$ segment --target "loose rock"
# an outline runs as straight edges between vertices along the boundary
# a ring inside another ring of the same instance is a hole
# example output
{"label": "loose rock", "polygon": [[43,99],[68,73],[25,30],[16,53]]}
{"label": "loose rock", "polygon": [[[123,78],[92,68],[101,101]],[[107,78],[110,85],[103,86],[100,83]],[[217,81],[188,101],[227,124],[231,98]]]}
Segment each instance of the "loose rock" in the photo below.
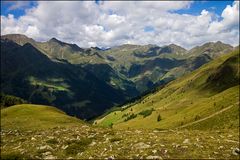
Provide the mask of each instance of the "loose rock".
{"label": "loose rock", "polygon": [[137,149],[145,149],[150,147],[151,146],[142,142],[141,142],[136,144],[133,146]]}
{"label": "loose rock", "polygon": [[155,156],[149,155],[151,156],[146,157],[146,159],[153,159],[158,160],[156,159],[161,159],[163,158],[159,156]]}
{"label": "loose rock", "polygon": [[189,139],[186,139],[182,142],[185,144],[189,144],[190,143]]}
{"label": "loose rock", "polygon": [[239,148],[236,148],[232,150],[232,154],[238,156],[240,153],[240,152]]}

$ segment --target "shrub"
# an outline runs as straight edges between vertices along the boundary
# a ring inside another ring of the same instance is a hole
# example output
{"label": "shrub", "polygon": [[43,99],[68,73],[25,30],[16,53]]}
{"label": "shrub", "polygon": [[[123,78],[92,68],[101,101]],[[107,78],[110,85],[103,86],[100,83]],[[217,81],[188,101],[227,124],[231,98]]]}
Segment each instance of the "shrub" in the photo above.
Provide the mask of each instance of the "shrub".
{"label": "shrub", "polygon": [[129,116],[124,120],[125,122],[135,118],[136,117],[138,116],[136,114],[132,114]]}
{"label": "shrub", "polygon": [[152,114],[153,109],[149,109],[151,110],[145,110],[140,112],[139,115],[143,115],[143,119],[144,118]]}
{"label": "shrub", "polygon": [[122,115],[122,119],[124,117],[126,117],[128,116],[128,112],[126,115],[126,113]]}
{"label": "shrub", "polygon": [[109,126],[111,129],[113,127],[113,123],[110,123]]}
{"label": "shrub", "polygon": [[112,138],[108,141],[112,142],[121,141],[123,139],[116,137]]}
{"label": "shrub", "polygon": [[0,103],[1,107],[7,107],[19,104],[27,103],[28,102],[18,97],[13,96],[9,95],[6,95],[2,93],[0,95],[1,102]]}
{"label": "shrub", "polygon": [[195,121],[200,119],[200,116],[198,115],[195,116]]}
{"label": "shrub", "polygon": [[162,120],[160,113],[157,118],[157,120],[158,122]]}

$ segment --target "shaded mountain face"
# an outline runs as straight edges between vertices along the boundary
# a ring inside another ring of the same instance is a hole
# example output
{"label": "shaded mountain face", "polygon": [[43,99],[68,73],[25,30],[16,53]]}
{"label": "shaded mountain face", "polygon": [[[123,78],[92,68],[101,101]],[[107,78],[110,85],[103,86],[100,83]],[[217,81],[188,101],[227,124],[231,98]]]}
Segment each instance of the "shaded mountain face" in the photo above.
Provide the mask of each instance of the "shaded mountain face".
{"label": "shaded mountain face", "polygon": [[[15,79],[17,76],[24,80],[14,83],[8,83],[5,91],[17,96],[28,99],[34,88],[28,88],[28,95],[24,95],[25,93],[21,92],[14,94],[13,88],[19,88],[25,80],[33,86],[37,86],[52,87],[51,92],[45,95],[45,99],[39,96],[37,98],[31,97],[31,101],[37,102],[41,99],[39,102],[55,105],[59,102],[64,109],[68,108],[71,113],[79,112],[80,107],[82,113],[77,113],[79,116],[88,115],[87,118],[95,116],[104,110],[116,104],[122,103],[127,99],[131,99],[151,90],[160,85],[163,85],[179,77],[196,69],[227,51],[233,48],[229,45],[219,42],[213,43],[211,42],[194,48],[189,51],[177,45],[173,44],[160,47],[156,45],[134,45],[126,44],[104,50],[96,47],[86,48],[81,48],[74,44],[66,43],[53,38],[46,42],[38,42],[23,35],[15,34],[1,36],[1,43],[3,43],[2,52],[6,58],[4,63],[6,71],[3,78],[5,82]],[[19,73],[13,70],[26,69],[26,74],[23,70]],[[104,94],[100,90],[107,87]],[[99,101],[107,101],[106,105]],[[94,106],[93,109],[85,106]],[[41,88],[39,92],[46,91]],[[58,78],[53,78],[56,73]],[[87,87],[92,88],[92,90],[87,90]],[[65,98],[59,99],[64,94]],[[38,59],[44,59],[43,63]],[[93,97],[90,101],[88,96]],[[94,109],[97,110],[95,115]],[[47,97],[52,97],[47,100]],[[35,53],[34,55],[27,55]]]}
{"label": "shaded mountain face", "polygon": [[[51,59],[55,61],[65,62],[66,61],[72,64],[80,66],[80,65],[88,70],[102,81],[106,81],[109,85],[116,89],[120,89],[126,96],[126,98],[130,98],[135,96],[139,94],[139,91],[137,91],[135,86],[131,84],[134,83],[130,81],[123,77],[113,70],[111,66],[105,62],[106,57],[103,57],[103,56],[100,49],[95,47],[95,48],[84,49],[79,47],[75,44],[66,43],[56,39],[57,38],[53,38],[46,42],[27,41],[26,43],[30,43],[31,44],[36,48],[47,56]],[[23,43],[18,43],[17,39],[21,39],[22,35],[16,35],[12,34],[14,35],[8,35],[2,36],[2,39],[7,39],[15,42],[20,45]],[[106,69],[111,72],[103,75],[99,75],[99,72],[106,73]],[[125,84],[125,87],[122,87],[122,84]],[[111,81],[111,80],[115,79],[115,82]],[[92,66],[91,68],[88,66]],[[105,80],[108,79],[108,81]]]}
{"label": "shaded mountain face", "polygon": [[59,107],[70,115],[74,115],[84,119],[88,119],[100,115],[107,109],[117,104],[119,104],[125,101],[125,97],[121,91],[112,87],[103,81],[100,80],[95,76],[80,66],[73,65],[69,63],[64,63],[54,62],[29,43],[27,43],[21,46],[11,41],[1,40],[1,91],[8,94],[17,96],[29,101],[29,102],[41,104],[50,104]]}

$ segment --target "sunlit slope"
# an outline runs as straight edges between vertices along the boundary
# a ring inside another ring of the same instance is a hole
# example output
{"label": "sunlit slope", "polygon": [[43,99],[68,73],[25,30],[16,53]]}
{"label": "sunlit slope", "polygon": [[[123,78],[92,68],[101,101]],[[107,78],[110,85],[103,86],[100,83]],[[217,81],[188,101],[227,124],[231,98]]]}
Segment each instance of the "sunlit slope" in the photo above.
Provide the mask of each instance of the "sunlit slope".
{"label": "sunlit slope", "polygon": [[101,119],[95,121],[99,125],[108,126],[113,124],[113,128],[157,128],[162,129],[183,127],[191,128],[204,129],[227,128],[236,128],[239,124],[239,50],[235,50],[235,51],[220,57],[205,65],[189,74],[171,82],[162,89],[155,93],[151,94],[134,104],[130,104],[123,107],[122,111],[117,111],[113,112]]}
{"label": "sunlit slope", "polygon": [[17,105],[6,108],[1,110],[1,128],[7,130],[5,129],[9,129],[14,130],[14,129],[21,130],[40,130],[52,128],[57,127],[64,127],[68,126],[69,127],[81,125],[84,123],[82,121],[76,118],[68,116],[63,112],[59,110],[54,107],[41,105],[27,104],[23,104],[21,105]]}

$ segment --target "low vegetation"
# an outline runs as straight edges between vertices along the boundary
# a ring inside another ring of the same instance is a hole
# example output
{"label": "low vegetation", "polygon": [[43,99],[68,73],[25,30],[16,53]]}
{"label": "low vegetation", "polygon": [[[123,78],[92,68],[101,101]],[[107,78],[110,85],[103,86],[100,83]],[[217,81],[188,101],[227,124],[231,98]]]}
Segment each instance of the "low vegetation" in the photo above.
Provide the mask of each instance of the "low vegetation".
{"label": "low vegetation", "polygon": [[0,103],[1,109],[7,107],[19,104],[27,103],[27,101],[22,99],[23,98],[15,97],[17,96],[8,95],[1,93],[0,96],[1,101]]}
{"label": "low vegetation", "polygon": [[137,114],[131,114],[124,119],[125,122],[135,118],[137,117]]}
{"label": "low vegetation", "polygon": [[144,118],[151,115],[154,110],[153,108],[151,109],[144,110],[139,113],[139,115],[143,115],[143,119]]}

